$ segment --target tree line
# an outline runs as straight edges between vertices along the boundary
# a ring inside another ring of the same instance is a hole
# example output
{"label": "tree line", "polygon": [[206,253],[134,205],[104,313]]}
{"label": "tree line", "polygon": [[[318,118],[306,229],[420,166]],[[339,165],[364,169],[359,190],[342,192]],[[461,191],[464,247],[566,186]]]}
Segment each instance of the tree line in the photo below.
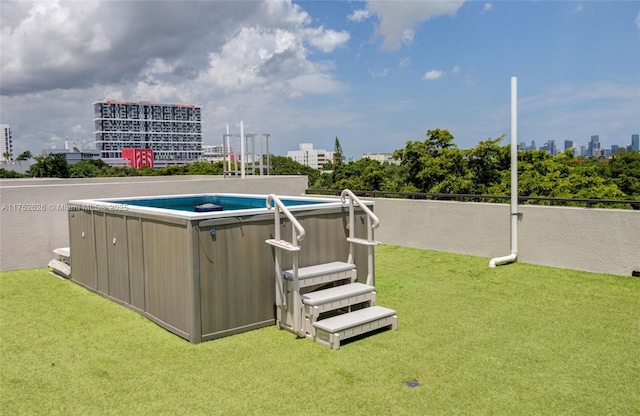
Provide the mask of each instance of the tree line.
{"label": "tree line", "polygon": [[[338,166],[330,173],[320,174],[311,184],[311,188],[326,189],[339,189],[346,188],[369,191],[490,195],[510,195],[510,170],[511,164],[510,145],[500,145],[504,137],[480,141],[476,147],[469,149],[460,149],[453,143],[454,137],[446,130],[436,129],[428,131],[424,141],[408,141],[404,148],[393,151],[393,156],[400,164],[381,163],[373,160],[363,159]],[[640,200],[640,152],[631,150],[619,150],[609,159],[575,157],[571,150],[554,155],[542,150],[518,151],[518,195],[536,197],[597,199],[617,199]]]}
{"label": "tree line", "polygon": [[[489,195],[501,196],[510,194],[510,145],[500,145],[504,137],[481,141],[472,149],[460,149],[454,143],[454,137],[445,129],[428,130],[423,141],[407,141],[405,147],[394,151],[393,156],[399,163],[381,162],[365,158],[345,163],[338,138],[336,138],[336,157],[325,165],[322,171],[300,164],[285,156],[270,155],[270,175],[307,175],[309,188],[323,190],[348,188],[353,190],[413,193],[435,193]],[[620,150],[609,159],[575,157],[570,150],[554,156],[543,150],[518,151],[518,195],[537,197],[628,200],[640,200],[640,151]],[[224,174],[222,162],[196,162],[188,165],[170,166],[161,169],[120,167],[110,166],[100,160],[84,160],[70,166],[62,155],[35,156],[36,163],[23,175],[0,168],[0,177],[49,177],[72,178],[118,176],[219,175]]]}

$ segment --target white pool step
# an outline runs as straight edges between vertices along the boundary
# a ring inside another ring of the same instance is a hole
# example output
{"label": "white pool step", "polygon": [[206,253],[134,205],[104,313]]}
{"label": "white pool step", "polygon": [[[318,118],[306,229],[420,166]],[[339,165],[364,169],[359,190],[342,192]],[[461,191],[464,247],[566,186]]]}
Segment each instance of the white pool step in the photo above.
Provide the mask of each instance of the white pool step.
{"label": "white pool step", "polygon": [[[343,300],[373,293],[375,289],[373,286],[355,282],[350,284],[343,285],[304,294],[302,297],[303,303],[310,306],[317,306],[329,304]],[[336,309],[339,307],[331,308]]]}
{"label": "white pool step", "polygon": [[356,282],[350,284],[342,285],[322,290],[307,293],[301,296],[305,309],[305,317],[308,321],[308,329],[313,335],[314,329],[311,325],[320,318],[320,314],[331,311],[335,311],[358,304],[366,303],[366,306],[371,306],[375,304],[376,296],[375,287]]}
{"label": "white pool step", "polygon": [[389,326],[394,330],[397,330],[397,318],[396,311],[391,309],[379,306],[372,306],[345,314],[314,322],[313,325],[316,331],[315,341],[335,349],[339,349],[341,341],[365,333],[373,331],[377,329]]}
{"label": "white pool step", "polygon": [[[310,266],[298,268],[298,276],[301,287],[305,287],[329,283],[341,280],[348,279],[353,282],[357,279],[357,273],[355,264],[343,262],[332,262]],[[283,275],[284,279],[289,281],[293,280],[293,270],[284,270]]]}
{"label": "white pool step", "polygon": [[70,247],[54,248],[53,252],[58,258],[53,259],[48,263],[48,267],[53,268],[52,272],[57,276],[62,278],[69,279],[71,274],[70,259]]}
{"label": "white pool step", "polygon": [[53,253],[60,257],[58,258],[63,258],[67,260],[70,258],[70,248],[68,247],[64,247],[62,248],[57,248],[53,250]]}
{"label": "white pool step", "polygon": [[301,296],[305,312],[305,324],[307,336],[313,339],[316,335],[316,331],[313,325],[320,318],[321,314],[347,310],[348,312],[353,305],[357,305],[369,307],[375,305],[376,295],[375,288],[372,286],[356,282],[307,293]]}

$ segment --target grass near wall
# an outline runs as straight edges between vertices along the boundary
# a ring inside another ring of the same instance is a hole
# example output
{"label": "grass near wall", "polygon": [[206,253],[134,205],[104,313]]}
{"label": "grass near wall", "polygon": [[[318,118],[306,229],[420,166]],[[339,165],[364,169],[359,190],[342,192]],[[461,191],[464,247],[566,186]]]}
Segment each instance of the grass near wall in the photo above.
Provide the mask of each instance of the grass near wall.
{"label": "grass near wall", "polygon": [[[272,327],[194,345],[173,335],[139,315],[67,281],[60,280],[42,269],[0,273],[0,413],[8,415],[212,415],[382,415],[519,414],[524,415],[593,414],[638,415],[640,406],[640,279],[549,268],[518,263],[489,269],[488,259],[382,245],[376,252],[378,304],[397,309],[400,328],[348,343],[337,352]],[[404,383],[415,379],[420,386],[410,388]]]}

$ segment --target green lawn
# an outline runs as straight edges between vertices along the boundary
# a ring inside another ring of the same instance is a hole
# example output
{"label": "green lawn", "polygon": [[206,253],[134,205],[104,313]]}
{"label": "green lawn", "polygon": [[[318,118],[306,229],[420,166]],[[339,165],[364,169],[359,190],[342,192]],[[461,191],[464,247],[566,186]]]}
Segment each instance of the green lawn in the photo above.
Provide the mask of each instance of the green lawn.
{"label": "green lawn", "polygon": [[[428,415],[432,414],[611,415],[640,415],[640,279],[566,270],[515,263],[490,269],[486,258],[427,251],[384,245],[376,250],[378,304],[397,309],[400,328],[348,343],[336,351],[272,327],[194,345],[177,337],[135,313],[67,281],[60,280],[42,269],[0,273],[0,390],[3,415],[159,415],[266,415]],[[421,385],[411,388],[404,383],[415,379]]]}

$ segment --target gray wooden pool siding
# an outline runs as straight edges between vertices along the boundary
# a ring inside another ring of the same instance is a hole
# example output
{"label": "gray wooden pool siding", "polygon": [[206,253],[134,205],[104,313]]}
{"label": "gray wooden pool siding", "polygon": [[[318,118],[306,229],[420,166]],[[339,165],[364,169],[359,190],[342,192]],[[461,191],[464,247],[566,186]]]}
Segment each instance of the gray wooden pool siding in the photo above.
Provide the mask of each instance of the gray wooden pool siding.
{"label": "gray wooden pool siding", "polygon": [[[264,240],[274,237],[273,213],[268,213],[244,217],[231,217],[202,220],[189,220],[132,212],[106,212],[86,210],[69,211],[69,222],[72,280],[143,315],[177,335],[195,343],[275,324],[275,291],[273,250]],[[301,243],[300,266],[336,261],[346,261],[348,256],[347,225],[348,212],[344,207],[298,212],[294,214],[306,231],[306,238]],[[366,248],[358,247],[355,258],[359,281],[364,282],[366,278]],[[283,238],[290,239],[291,224],[284,220],[281,232]],[[357,220],[355,234],[365,237],[365,224]],[[283,268],[291,268],[291,255],[283,258]]]}

